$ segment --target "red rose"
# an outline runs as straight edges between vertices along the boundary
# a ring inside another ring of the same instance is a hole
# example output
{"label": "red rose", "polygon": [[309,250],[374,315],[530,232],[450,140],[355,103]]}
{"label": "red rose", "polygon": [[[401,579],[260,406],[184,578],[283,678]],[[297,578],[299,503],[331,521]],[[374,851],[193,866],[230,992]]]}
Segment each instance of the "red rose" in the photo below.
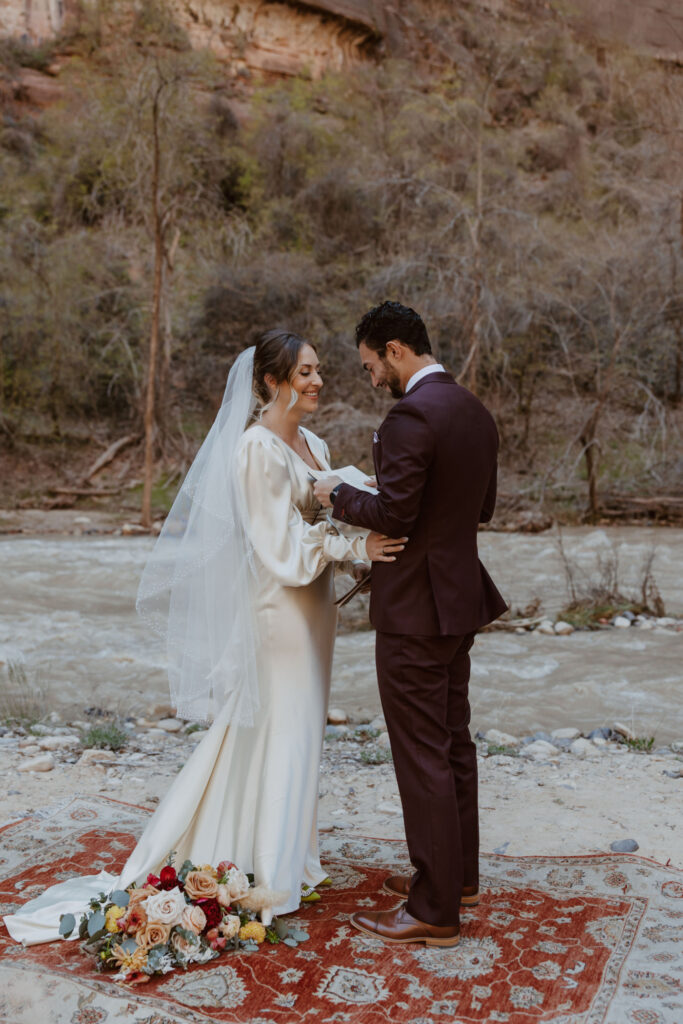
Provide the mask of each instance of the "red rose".
{"label": "red rose", "polygon": [[208,899],[196,901],[203,911],[206,917],[207,922],[204,931],[217,927],[222,920],[223,912],[221,907],[216,899]]}
{"label": "red rose", "polygon": [[225,860],[218,863],[217,870],[220,878],[227,874],[229,870],[237,867],[232,861]]}
{"label": "red rose", "polygon": [[163,890],[167,891],[179,886],[179,882],[175,870],[172,866],[165,866],[161,871],[158,885]]}
{"label": "red rose", "polygon": [[159,877],[154,875],[150,873],[147,877],[147,883],[145,884],[158,888],[160,881]]}

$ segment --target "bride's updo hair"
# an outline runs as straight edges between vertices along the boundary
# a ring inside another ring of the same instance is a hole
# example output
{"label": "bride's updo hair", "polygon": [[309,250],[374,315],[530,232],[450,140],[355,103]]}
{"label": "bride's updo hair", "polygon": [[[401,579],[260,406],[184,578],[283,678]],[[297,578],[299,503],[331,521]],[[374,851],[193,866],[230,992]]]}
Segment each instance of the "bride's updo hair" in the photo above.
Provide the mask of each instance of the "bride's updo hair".
{"label": "bride's updo hair", "polygon": [[267,331],[258,336],[255,345],[253,386],[256,397],[266,406],[274,400],[274,396],[270,393],[265,380],[266,375],[272,375],[278,386],[286,381],[291,382],[297,371],[301,349],[307,342],[299,336],[278,328]]}

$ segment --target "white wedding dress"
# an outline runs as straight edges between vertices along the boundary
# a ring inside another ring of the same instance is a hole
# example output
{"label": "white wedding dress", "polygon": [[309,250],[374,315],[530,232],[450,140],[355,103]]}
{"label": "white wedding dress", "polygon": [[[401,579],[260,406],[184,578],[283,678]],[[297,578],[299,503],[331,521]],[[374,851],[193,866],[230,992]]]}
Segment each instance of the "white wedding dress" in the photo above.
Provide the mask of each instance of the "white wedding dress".
{"label": "white wedding dress", "polygon": [[[256,883],[289,894],[283,903],[261,915],[268,924],[273,914],[290,913],[300,905],[301,884],[316,885],[326,876],[319,859],[317,829],[318,775],[329,693],[336,618],[333,581],[334,563],[365,560],[367,532],[331,522],[319,515],[305,461],[265,426],[255,425],[244,431],[237,453],[237,471],[247,514],[247,529],[256,557],[255,619],[259,641],[257,659],[260,704],[253,727],[234,727],[220,712],[155,811],[119,876],[103,872],[57,884],[4,920],[11,937],[28,945],[57,939],[60,915],[68,912],[80,917],[92,895],[144,881],[149,872],[157,873],[173,849],[178,865],[188,858],[198,865],[230,859],[246,872],[254,872]],[[321,469],[330,470],[328,446],[316,435],[301,428],[310,450]]]}

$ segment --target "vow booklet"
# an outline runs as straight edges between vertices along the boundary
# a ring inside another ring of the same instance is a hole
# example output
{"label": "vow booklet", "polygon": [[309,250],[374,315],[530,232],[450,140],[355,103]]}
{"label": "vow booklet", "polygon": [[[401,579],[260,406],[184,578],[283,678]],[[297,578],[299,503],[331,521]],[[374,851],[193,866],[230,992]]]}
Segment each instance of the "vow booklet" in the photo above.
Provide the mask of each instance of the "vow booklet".
{"label": "vow booklet", "polygon": [[342,481],[351,485],[356,488],[372,494],[377,494],[378,490],[364,483],[372,474],[367,473],[352,465],[340,469],[324,470],[309,470],[310,475],[316,480],[331,476],[339,477]]}

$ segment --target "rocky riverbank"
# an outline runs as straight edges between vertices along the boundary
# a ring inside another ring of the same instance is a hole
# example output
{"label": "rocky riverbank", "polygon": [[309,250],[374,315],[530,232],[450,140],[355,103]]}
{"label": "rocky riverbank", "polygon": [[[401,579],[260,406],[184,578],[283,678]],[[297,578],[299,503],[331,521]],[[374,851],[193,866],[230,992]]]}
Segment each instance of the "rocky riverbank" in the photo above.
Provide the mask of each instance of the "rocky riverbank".
{"label": "rocky riverbank", "polygon": [[[639,741],[622,722],[610,728],[601,727],[583,736],[576,727],[560,727],[552,732],[521,737],[492,728],[477,736],[483,850],[510,854],[577,854],[609,851],[615,843],[659,861],[683,866],[680,808],[683,779],[683,737],[669,745],[638,749]],[[0,769],[5,777],[4,821],[16,819],[74,793],[101,794],[154,809],[204,732],[169,716],[167,708],[159,707],[156,715],[124,722],[125,743],[119,751],[86,747],[97,728],[101,739],[111,731],[112,723],[105,718],[63,722],[56,716],[31,728],[0,728]],[[369,723],[349,723],[343,711],[331,711],[321,765],[319,814],[321,831],[344,830],[387,838],[403,837],[403,823],[386,728],[381,715]]]}

